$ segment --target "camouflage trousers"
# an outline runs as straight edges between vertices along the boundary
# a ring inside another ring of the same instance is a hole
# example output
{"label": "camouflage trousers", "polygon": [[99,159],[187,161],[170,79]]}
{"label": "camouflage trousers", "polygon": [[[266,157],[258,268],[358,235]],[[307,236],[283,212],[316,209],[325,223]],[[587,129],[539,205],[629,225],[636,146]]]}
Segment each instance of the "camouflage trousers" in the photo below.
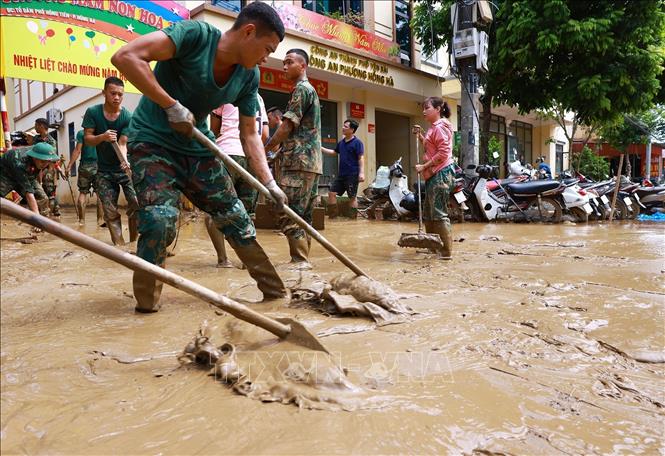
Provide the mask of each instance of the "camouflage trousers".
{"label": "camouflage trousers", "polygon": [[452,165],[444,168],[426,181],[425,185],[426,195],[423,208],[423,219],[427,221],[444,221],[449,222],[448,213],[448,202],[451,189],[454,187],[454,169]]}
{"label": "camouflage trousers", "polygon": [[[30,178],[34,191],[33,195],[34,195],[41,215],[45,216],[49,216],[49,200],[41,185],[36,178]],[[18,187],[15,181],[7,175],[0,175],[0,197],[4,197],[12,191],[17,190],[18,192]],[[20,193],[20,195],[23,199],[22,204],[27,202],[25,193]]]}
{"label": "camouflage trousers", "polygon": [[120,219],[120,215],[118,207],[118,201],[120,194],[121,187],[128,205],[127,214],[128,218],[132,217],[138,209],[138,204],[135,190],[126,173],[122,171],[118,172],[97,171],[95,183],[98,197],[102,205],[104,216],[104,220],[108,222]]}
{"label": "camouflage trousers", "polygon": [[248,245],[255,240],[256,232],[253,224],[242,202],[238,199],[231,176],[219,160],[213,157],[195,157],[173,152],[151,143],[136,143],[129,146],[129,160],[132,168],[134,188],[137,192],[139,202],[138,223],[139,237],[137,249],[138,256],[154,264],[164,265],[166,257],[166,249],[175,239],[180,197],[182,193],[197,207],[210,215],[215,225],[227,239],[240,245]]}
{"label": "camouflage trousers", "polygon": [[42,182],[42,186],[43,190],[48,198],[50,210],[53,215],[59,215],[59,204],[56,193],[57,186],[58,180],[58,173],[54,165],[50,165],[43,171]]}
{"label": "camouflage trousers", "polygon": [[96,188],[97,162],[95,161],[85,162],[81,161],[79,165],[78,170],[78,175],[77,184],[79,192],[85,194],[91,194]]}
{"label": "camouflage trousers", "polygon": [[[237,173],[231,170],[227,170],[232,178],[233,183],[237,196],[243,204],[246,210],[250,216],[255,213],[256,202],[257,202],[258,191],[255,189]],[[228,155],[244,169],[253,174],[252,170],[250,169],[248,160],[245,156],[232,155]]]}
{"label": "camouflage trousers", "polygon": [[[301,217],[306,221],[311,224],[312,220],[312,213],[318,192],[319,174],[303,171],[281,170],[279,182],[280,187],[288,197],[288,206]],[[279,218],[279,223],[281,231],[287,236],[296,239],[301,239],[305,237],[305,231],[301,228],[285,214],[281,214]]]}

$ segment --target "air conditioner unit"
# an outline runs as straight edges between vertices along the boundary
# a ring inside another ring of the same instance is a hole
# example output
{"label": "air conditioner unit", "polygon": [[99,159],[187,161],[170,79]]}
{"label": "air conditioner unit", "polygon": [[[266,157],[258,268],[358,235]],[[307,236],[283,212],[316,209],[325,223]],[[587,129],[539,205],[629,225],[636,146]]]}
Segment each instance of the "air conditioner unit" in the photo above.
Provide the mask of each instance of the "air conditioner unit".
{"label": "air conditioner unit", "polygon": [[64,116],[62,111],[58,109],[53,108],[46,111],[46,118],[50,128],[59,128],[64,120]]}

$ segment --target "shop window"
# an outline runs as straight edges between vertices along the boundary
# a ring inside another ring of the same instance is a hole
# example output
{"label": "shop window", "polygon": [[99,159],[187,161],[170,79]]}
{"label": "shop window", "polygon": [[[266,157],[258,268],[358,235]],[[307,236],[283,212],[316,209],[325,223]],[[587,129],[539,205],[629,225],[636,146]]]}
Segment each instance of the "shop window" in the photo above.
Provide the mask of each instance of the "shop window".
{"label": "shop window", "polygon": [[511,124],[511,128],[512,132],[515,137],[518,156],[524,163],[532,163],[532,126],[533,125],[514,120]]}
{"label": "shop window", "polygon": [[213,6],[217,6],[224,9],[237,13],[245,6],[246,0],[212,0],[211,3]]}
{"label": "shop window", "polygon": [[395,17],[396,39],[400,49],[400,55],[401,63],[411,67],[412,43],[410,24],[411,16],[410,2],[407,0],[395,0]]}
{"label": "shop window", "polygon": [[303,8],[332,18],[360,28],[364,28],[363,5],[363,0],[302,0],[302,6]]}

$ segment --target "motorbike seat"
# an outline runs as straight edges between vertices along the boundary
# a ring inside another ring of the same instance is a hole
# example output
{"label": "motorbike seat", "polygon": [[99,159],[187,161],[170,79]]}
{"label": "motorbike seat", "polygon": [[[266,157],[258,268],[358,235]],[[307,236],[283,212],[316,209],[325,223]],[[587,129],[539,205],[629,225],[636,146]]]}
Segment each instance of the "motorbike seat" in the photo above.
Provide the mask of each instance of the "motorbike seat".
{"label": "motorbike seat", "polygon": [[514,183],[508,184],[506,187],[508,192],[514,195],[532,195],[540,193],[558,188],[562,184],[558,181],[546,180],[540,180],[538,181],[534,181]]}
{"label": "motorbike seat", "polygon": [[659,193],[663,191],[665,191],[665,186],[658,186],[656,187],[639,187],[636,191],[640,198],[641,197]]}

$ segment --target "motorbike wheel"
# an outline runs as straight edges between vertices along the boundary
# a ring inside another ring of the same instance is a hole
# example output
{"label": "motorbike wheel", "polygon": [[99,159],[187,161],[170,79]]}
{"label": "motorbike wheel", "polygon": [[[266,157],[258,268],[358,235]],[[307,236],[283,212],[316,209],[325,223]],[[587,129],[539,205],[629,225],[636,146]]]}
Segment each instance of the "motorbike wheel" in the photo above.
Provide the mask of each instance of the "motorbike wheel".
{"label": "motorbike wheel", "polygon": [[547,197],[541,197],[542,211],[542,215],[537,198],[531,201],[526,209],[527,217],[547,223],[560,223],[562,220],[562,207],[557,200]]}
{"label": "motorbike wheel", "polygon": [[569,210],[574,217],[576,222],[581,223],[588,223],[589,219],[589,216],[582,208],[576,207]]}
{"label": "motorbike wheel", "polygon": [[641,212],[641,208],[639,204],[634,197],[631,196],[632,203],[633,203],[630,211],[629,212],[628,218],[631,219],[636,219],[637,217],[640,213]]}
{"label": "motorbike wheel", "polygon": [[453,197],[447,206],[449,206],[448,211],[449,219],[454,223],[464,223],[464,211],[456,201],[452,201]]}

